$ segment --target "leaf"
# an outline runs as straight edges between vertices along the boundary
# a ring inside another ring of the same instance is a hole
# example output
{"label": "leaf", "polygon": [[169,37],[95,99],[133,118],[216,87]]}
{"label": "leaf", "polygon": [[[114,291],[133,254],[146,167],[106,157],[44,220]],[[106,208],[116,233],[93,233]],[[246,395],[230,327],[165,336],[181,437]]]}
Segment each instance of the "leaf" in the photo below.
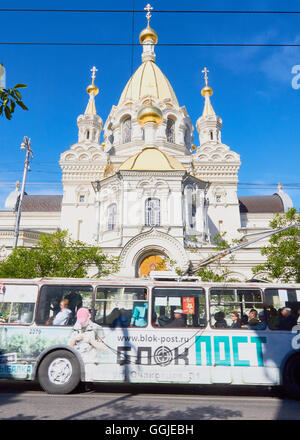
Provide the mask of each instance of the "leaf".
{"label": "leaf", "polygon": [[15,94],[18,100],[22,100],[22,98],[21,94],[18,90],[14,90],[14,94]]}
{"label": "leaf", "polygon": [[19,88],[27,88],[27,85],[23,84],[20,83],[19,85],[19,83],[15,85],[14,88],[14,89]]}
{"label": "leaf", "polygon": [[11,101],[10,110],[11,113],[13,113],[15,109],[15,102],[13,101]]}
{"label": "leaf", "polygon": [[4,110],[6,118],[10,120],[11,118],[11,113],[8,107],[4,107]]}
{"label": "leaf", "polygon": [[17,100],[16,103],[24,110],[28,110],[28,109],[22,101]]}

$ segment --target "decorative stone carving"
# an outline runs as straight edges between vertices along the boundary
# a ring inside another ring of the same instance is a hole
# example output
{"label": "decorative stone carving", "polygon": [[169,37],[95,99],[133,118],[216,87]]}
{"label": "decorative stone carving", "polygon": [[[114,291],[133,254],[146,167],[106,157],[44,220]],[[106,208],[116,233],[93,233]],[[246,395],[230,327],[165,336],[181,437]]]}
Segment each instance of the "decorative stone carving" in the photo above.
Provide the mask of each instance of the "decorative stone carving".
{"label": "decorative stone carving", "polygon": [[121,271],[129,267],[135,266],[139,257],[140,257],[145,248],[150,249],[158,246],[162,252],[169,256],[170,259],[176,261],[179,268],[186,269],[189,263],[189,260],[185,250],[178,240],[167,234],[162,232],[155,228],[152,228],[148,231],[137,235],[127,242],[121,252],[119,260]]}

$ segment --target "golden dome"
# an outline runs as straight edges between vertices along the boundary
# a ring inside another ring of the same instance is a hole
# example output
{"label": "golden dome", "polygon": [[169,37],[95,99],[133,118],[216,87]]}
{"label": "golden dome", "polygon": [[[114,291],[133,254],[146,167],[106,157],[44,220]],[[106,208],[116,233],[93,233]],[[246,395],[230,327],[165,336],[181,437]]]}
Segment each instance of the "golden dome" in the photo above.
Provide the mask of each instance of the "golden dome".
{"label": "golden dome", "polygon": [[148,26],[140,32],[139,36],[139,40],[142,45],[146,39],[150,39],[154,41],[154,44],[157,44],[158,40],[158,35],[154,29],[153,29],[149,26]]}
{"label": "golden dome", "polygon": [[210,87],[206,85],[201,91],[202,96],[204,97],[208,94],[210,96],[212,96],[213,92],[213,89]]}
{"label": "golden dome", "polygon": [[140,125],[143,125],[148,122],[153,122],[159,125],[162,123],[163,119],[163,115],[160,109],[150,104],[148,104],[140,109],[137,115],[137,119]]}
{"label": "golden dome", "polygon": [[140,152],[124,161],[123,164],[119,167],[119,171],[175,171],[179,170],[181,171],[185,171],[184,167],[177,159],[173,157],[168,155],[155,147],[146,147]]}
{"label": "golden dome", "polygon": [[99,92],[99,91],[98,87],[94,84],[90,84],[87,88],[86,90],[88,94],[93,94],[95,97]]}
{"label": "golden dome", "polygon": [[124,104],[128,101],[140,101],[143,97],[150,96],[156,98],[160,101],[169,100],[174,106],[179,106],[178,100],[170,83],[157,65],[152,61],[149,60],[142,63],[140,66],[128,81],[121,95],[118,105]]}

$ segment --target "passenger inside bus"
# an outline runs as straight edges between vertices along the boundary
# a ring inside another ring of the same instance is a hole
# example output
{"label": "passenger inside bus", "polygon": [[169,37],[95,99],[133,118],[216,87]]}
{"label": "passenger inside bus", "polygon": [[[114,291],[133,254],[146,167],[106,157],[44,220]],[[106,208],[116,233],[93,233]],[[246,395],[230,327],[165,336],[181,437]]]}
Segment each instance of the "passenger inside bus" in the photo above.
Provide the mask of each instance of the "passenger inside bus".
{"label": "passenger inside bus", "polygon": [[83,307],[83,303],[82,296],[76,291],[71,291],[71,292],[64,297],[64,298],[68,300],[69,302],[68,308],[72,311],[73,316],[75,317],[78,310]]}
{"label": "passenger inside bus", "polygon": [[186,323],[184,318],[183,311],[182,309],[175,309],[174,312],[174,319],[169,321],[170,322],[166,323],[164,327],[169,328],[179,328],[186,327]]}
{"label": "passenger inside bus", "polygon": [[68,308],[69,304],[69,300],[67,299],[63,299],[60,303],[60,312],[59,312],[53,317],[48,320],[47,325],[60,325],[58,326],[64,325],[68,325],[68,324],[72,318],[73,315],[71,310]]}
{"label": "passenger inside bus", "polygon": [[225,316],[224,312],[220,311],[214,314],[215,323],[214,326],[216,328],[227,328],[228,326],[226,321],[225,318],[224,320]]}
{"label": "passenger inside bus", "polygon": [[279,319],[279,330],[292,330],[292,329],[296,324],[297,326],[297,319],[292,313],[292,312],[291,308],[287,307],[283,307],[281,311],[281,315]]}
{"label": "passenger inside bus", "polygon": [[244,313],[241,318],[241,327],[246,326],[244,325],[248,324],[248,319],[249,321],[248,315]]}
{"label": "passenger inside bus", "polygon": [[133,326],[140,327],[145,327],[147,324],[147,316],[148,306],[147,297],[147,293],[142,294],[143,298],[142,299],[141,294],[138,294],[138,298],[139,300],[144,299],[144,302],[139,301],[139,302],[134,303],[134,306],[131,319],[130,322],[130,327],[135,327]]}
{"label": "passenger inside bus", "polygon": [[255,330],[262,330],[266,328],[265,312],[263,310],[258,313],[257,314],[257,310],[253,309],[252,309],[249,314],[249,317],[248,324],[247,324],[242,327]]}
{"label": "passenger inside bus", "polygon": [[230,327],[231,328],[241,328],[241,321],[239,317],[239,313],[235,311],[232,311],[230,315],[231,321],[232,319],[232,323]]}

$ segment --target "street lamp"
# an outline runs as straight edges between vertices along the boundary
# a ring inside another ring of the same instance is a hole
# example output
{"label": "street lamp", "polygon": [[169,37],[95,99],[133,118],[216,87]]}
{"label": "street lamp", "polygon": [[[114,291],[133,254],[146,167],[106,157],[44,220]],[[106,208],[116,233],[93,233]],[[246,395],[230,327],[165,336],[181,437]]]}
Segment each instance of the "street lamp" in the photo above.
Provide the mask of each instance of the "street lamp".
{"label": "street lamp", "polygon": [[22,143],[20,148],[22,151],[26,151],[26,155],[24,165],[24,170],[22,183],[21,192],[18,205],[18,210],[16,222],[13,249],[17,246],[19,234],[20,220],[21,219],[22,205],[25,188],[27,172],[28,172],[29,168],[30,157],[33,158],[33,153],[31,147],[31,139],[24,135],[24,139]]}

